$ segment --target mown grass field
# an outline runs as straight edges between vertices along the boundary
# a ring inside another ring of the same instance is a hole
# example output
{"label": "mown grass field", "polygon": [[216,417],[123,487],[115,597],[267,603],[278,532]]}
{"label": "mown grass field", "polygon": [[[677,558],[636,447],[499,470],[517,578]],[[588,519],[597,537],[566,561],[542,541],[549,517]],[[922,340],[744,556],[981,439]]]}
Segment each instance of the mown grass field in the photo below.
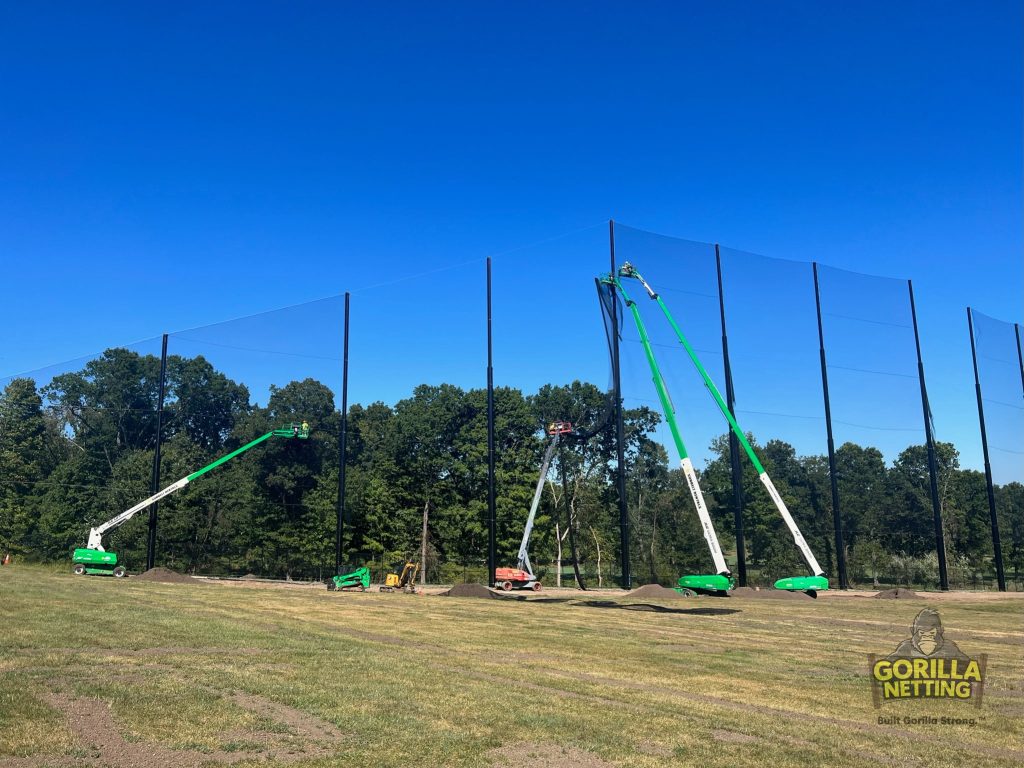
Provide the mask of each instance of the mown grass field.
{"label": "mown grass field", "polygon": [[[269,585],[171,584],[70,576],[37,567],[0,568],[0,766],[50,766],[480,766],[668,766],[1019,765],[1024,763],[1024,651],[1021,598],[954,598],[936,602],[949,635],[969,654],[988,653],[988,682],[981,710],[961,703],[907,702],[874,709],[868,681],[867,653],[887,654],[903,639],[916,612],[931,602],[838,597],[801,601],[702,598],[663,602],[570,593],[556,603],[331,592]],[[878,715],[977,717],[976,725],[878,725]]]}

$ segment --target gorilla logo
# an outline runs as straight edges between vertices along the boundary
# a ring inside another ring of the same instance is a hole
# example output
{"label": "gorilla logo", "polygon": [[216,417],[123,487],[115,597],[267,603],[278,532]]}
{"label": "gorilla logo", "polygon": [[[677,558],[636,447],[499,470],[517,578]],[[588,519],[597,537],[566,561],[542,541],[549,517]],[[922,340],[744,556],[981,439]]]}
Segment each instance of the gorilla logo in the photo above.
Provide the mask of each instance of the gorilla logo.
{"label": "gorilla logo", "polygon": [[943,637],[943,630],[938,611],[926,607],[915,617],[912,627],[912,636],[906,640],[902,641],[889,658],[944,658],[968,661],[969,657],[961,651],[955,642]]}

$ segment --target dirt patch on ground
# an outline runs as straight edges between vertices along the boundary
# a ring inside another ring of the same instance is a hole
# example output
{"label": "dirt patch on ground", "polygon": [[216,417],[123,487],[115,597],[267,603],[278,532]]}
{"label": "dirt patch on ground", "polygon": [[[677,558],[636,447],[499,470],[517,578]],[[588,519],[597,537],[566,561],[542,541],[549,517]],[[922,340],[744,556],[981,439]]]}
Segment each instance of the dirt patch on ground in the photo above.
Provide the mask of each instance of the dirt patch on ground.
{"label": "dirt patch on ground", "polygon": [[483,585],[467,583],[468,584],[459,584],[444,592],[440,593],[440,596],[457,597],[465,597],[491,599],[503,599],[503,596],[497,593]]}
{"label": "dirt patch on ground", "polygon": [[166,583],[199,583],[199,581],[190,576],[162,567],[156,567],[134,577],[135,580],[150,581]]}
{"label": "dirt patch on ground", "polygon": [[668,746],[649,740],[642,740],[637,745],[637,749],[644,754],[651,755],[658,757],[671,757],[674,751]]}
{"label": "dirt patch on ground", "polygon": [[797,600],[810,600],[815,597],[805,592],[793,592],[785,590],[773,589],[765,589],[759,590],[749,587],[736,587],[730,594],[735,597],[743,598],[760,599]]}
{"label": "dirt patch on ground", "polygon": [[574,747],[565,747],[550,743],[518,742],[488,752],[487,755],[493,768],[548,768],[552,766],[565,765],[577,768],[611,768],[614,764],[591,752]]}
{"label": "dirt patch on ground", "polygon": [[677,600],[690,598],[672,589],[656,584],[648,584],[631,591],[626,595],[631,598],[662,599]]}
{"label": "dirt patch on ground", "polygon": [[903,587],[881,591],[874,595],[873,597],[877,599],[919,599],[919,595],[912,590]]}
{"label": "dirt patch on ground", "polygon": [[236,691],[231,698],[235,703],[244,708],[283,724],[295,730],[298,735],[309,739],[337,741],[344,738],[344,734],[334,724],[297,709],[251,693]]}
{"label": "dirt patch on ground", "polygon": [[[260,731],[240,731],[222,734],[225,740],[238,740],[249,745],[248,749],[203,751],[186,749],[174,749],[158,744],[126,741],[114,720],[108,703],[97,699],[72,697],[57,693],[46,696],[46,702],[63,714],[84,755],[76,757],[62,756],[37,756],[19,759],[17,765],[27,768],[41,768],[60,765],[107,766],[118,768],[198,768],[218,763],[228,765],[244,761],[267,759],[282,762],[290,762],[327,756],[331,753],[328,747],[344,738],[344,734],[332,724],[290,707],[250,694],[237,693],[230,698],[240,706],[289,727],[289,734]],[[293,733],[307,741],[298,744]]]}
{"label": "dirt patch on ground", "polygon": [[737,743],[742,744],[753,743],[759,741],[758,737],[752,735],[721,729],[713,729],[711,732],[712,737],[719,742],[728,743]]}

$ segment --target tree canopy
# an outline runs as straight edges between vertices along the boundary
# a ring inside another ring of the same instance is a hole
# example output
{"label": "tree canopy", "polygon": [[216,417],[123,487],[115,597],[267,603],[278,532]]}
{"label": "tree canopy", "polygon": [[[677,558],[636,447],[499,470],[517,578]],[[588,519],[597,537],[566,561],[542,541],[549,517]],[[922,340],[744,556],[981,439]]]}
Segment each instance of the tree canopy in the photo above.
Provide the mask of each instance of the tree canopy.
{"label": "tree canopy", "polygon": [[[203,477],[160,504],[157,555],[159,564],[193,572],[319,578],[333,571],[341,417],[330,388],[310,378],[272,387],[265,407],[254,405],[246,385],[234,381],[204,358],[169,357],[162,435],[161,487],[262,434],[291,421],[309,421],[310,441],[272,441]],[[24,377],[11,380],[0,395],[0,551],[37,561],[61,561],[84,542],[89,529],[150,495],[159,384],[159,358],[113,348],[77,370],[40,384]],[[348,413],[345,561],[385,569],[407,557],[418,559],[424,513],[428,517],[428,576],[437,579],[483,578],[486,547],[487,454],[485,390],[422,384],[397,403],[352,404]],[[513,564],[545,447],[545,424],[571,420],[588,438],[562,441],[548,476],[531,544],[531,560],[551,581],[571,564],[565,537],[570,533],[582,573],[611,584],[618,575],[618,517],[614,482],[615,450],[608,395],[592,383],[546,384],[533,394],[502,386],[495,390],[498,548],[500,562]],[[845,443],[836,452],[844,540],[853,580],[930,583],[937,579],[926,447],[911,444],[889,465],[875,447]],[[666,450],[652,437],[661,416],[647,407],[625,410],[627,490],[634,578],[672,584],[684,571],[707,570],[709,558],[680,470],[669,467]],[[939,485],[952,580],[963,585],[988,576],[993,558],[984,475],[961,467],[954,445],[938,443]],[[828,462],[820,455],[800,456],[790,444],[765,436],[748,436],[824,568],[836,572]],[[788,532],[744,457],[743,490],[748,569],[754,580],[768,581],[804,567]],[[710,445],[712,457],[698,473],[729,562],[736,560],[729,441],[723,434]],[[1024,484],[1010,483],[995,489],[1007,570],[1018,581],[1024,568]],[[145,560],[145,513],[109,534],[106,544],[137,570]]]}

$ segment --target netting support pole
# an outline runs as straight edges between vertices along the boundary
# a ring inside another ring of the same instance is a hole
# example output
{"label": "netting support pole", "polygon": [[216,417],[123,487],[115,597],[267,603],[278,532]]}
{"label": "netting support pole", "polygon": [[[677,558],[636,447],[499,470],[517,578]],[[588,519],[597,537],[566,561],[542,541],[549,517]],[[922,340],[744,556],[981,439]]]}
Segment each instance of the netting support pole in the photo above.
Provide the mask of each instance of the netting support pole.
{"label": "netting support pole", "polygon": [[[616,437],[616,483],[620,523],[620,543],[622,578],[622,589],[631,589],[632,583],[630,563],[630,538],[625,475],[624,417],[622,403],[620,368],[620,342],[618,330],[617,301],[611,301],[611,316],[613,332],[612,352],[613,395],[615,411]],[[609,219],[610,265],[610,273],[614,278],[616,271],[614,221]]]}
{"label": "netting support pole", "polygon": [[1006,585],[993,483],[987,438],[987,434],[976,349],[972,309],[968,307],[967,312],[971,345],[972,358],[982,444],[987,494],[990,516],[990,521],[998,587],[999,591],[1006,592]]}
{"label": "netting support pole", "polygon": [[834,529],[835,545],[839,587],[844,590],[849,588],[846,564],[846,557],[843,537],[834,444],[823,329],[817,261],[812,266],[816,304],[817,324],[819,340],[819,352],[822,381],[827,439],[828,458]]}
{"label": "netting support pole", "polygon": [[[162,439],[162,422],[164,406],[166,382],[166,370],[168,339],[168,334],[163,334],[158,392],[158,399],[156,417],[156,434],[151,483],[151,494],[156,494],[160,489],[161,449]],[[151,505],[149,514],[147,544],[147,571],[155,566],[155,557],[158,502]]]}
{"label": "netting support pole", "polygon": [[[729,429],[729,443],[734,512],[734,527],[736,546],[738,586],[747,586],[743,516],[742,465],[741,463],[739,441],[733,430]],[[726,320],[720,246],[716,243],[715,250],[721,323],[727,408],[735,420],[735,404],[734,387],[731,369],[726,328]]]}
{"label": "netting support pole", "polygon": [[930,492],[932,504],[940,587],[944,592],[949,589],[943,519],[938,489],[938,472],[931,410],[927,392],[916,312],[916,307],[912,281],[908,279],[908,286],[913,327],[914,332],[925,430],[928,462]]}
{"label": "netting support pole", "polygon": [[342,575],[344,523],[346,492],[347,417],[348,413],[347,403],[348,395],[349,347],[350,293],[346,292],[344,298],[343,354],[341,417],[339,431],[339,452],[338,456],[339,466],[336,519],[335,574]]}
{"label": "netting support pole", "polygon": [[492,258],[487,256],[486,266],[487,351],[487,447],[488,455],[487,484],[488,544],[487,554],[488,586],[493,586],[496,582],[496,516],[495,461],[495,417],[493,371],[492,297]]}
{"label": "netting support pole", "polygon": [[1019,365],[1022,385],[1024,389],[1024,354],[1022,354],[1022,349],[1020,325],[1015,323],[1014,325],[1015,331]]}

